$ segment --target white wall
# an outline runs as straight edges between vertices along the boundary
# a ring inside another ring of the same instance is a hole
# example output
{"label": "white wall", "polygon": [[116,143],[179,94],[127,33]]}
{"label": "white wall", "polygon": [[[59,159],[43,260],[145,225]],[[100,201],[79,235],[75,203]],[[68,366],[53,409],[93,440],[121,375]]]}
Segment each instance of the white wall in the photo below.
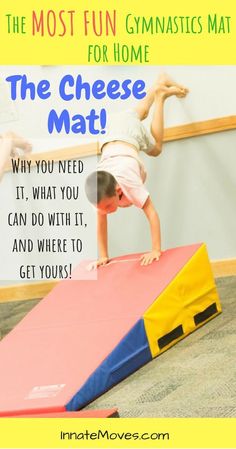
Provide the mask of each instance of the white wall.
{"label": "white wall", "polygon": [[[236,214],[235,210],[236,198],[236,130],[165,144],[163,154],[157,158],[149,158],[142,154],[148,173],[148,187],[161,217],[163,240],[163,248],[202,241],[207,242],[211,259],[236,257],[236,243],[235,234]],[[127,78],[144,79],[148,87],[163,69],[179,82],[187,86],[191,91],[185,100],[173,98],[168,99],[165,109],[165,126],[170,126],[236,114],[236,66],[209,66],[141,67],[40,67],[2,67],[0,80],[12,73],[27,73],[31,80],[46,78],[50,80],[54,90],[59,78],[66,73],[81,73],[84,79],[90,82],[99,78],[106,80],[116,78],[121,80]],[[45,151],[51,148],[59,148],[90,140],[89,136],[82,137],[70,136],[48,137],[46,129],[45,119],[51,103],[41,101],[36,104],[32,102],[17,102],[14,106],[16,112],[17,120],[0,124],[0,132],[10,128],[32,139],[35,152]],[[145,251],[151,246],[148,226],[142,211],[131,207],[109,217],[109,233],[111,256],[133,252]],[[85,114],[93,107],[106,107],[109,113],[124,107],[123,101],[107,101],[105,105],[95,101],[91,103],[81,100],[69,105],[72,112]],[[7,199],[11,176],[10,172],[1,186],[3,196]],[[58,99],[53,98],[51,104],[55,108],[66,107]],[[126,107],[133,106],[135,100],[130,100],[125,103]],[[4,206],[0,214],[4,214]]]}
{"label": "white wall", "polygon": [[[235,236],[236,222],[236,177],[235,172],[236,152],[236,131],[228,131],[228,132],[188,139],[181,141],[165,144],[163,154],[157,158],[150,158],[143,156],[148,173],[147,184],[153,200],[161,218],[163,248],[167,248],[197,242],[207,242],[209,252],[211,259],[218,259],[236,257],[236,240]],[[120,210],[116,217],[111,215],[110,220],[111,226],[110,239],[114,254],[138,251],[145,251],[150,245],[150,238],[147,225],[141,211],[130,207],[130,210]],[[124,223],[128,223],[123,232]]]}

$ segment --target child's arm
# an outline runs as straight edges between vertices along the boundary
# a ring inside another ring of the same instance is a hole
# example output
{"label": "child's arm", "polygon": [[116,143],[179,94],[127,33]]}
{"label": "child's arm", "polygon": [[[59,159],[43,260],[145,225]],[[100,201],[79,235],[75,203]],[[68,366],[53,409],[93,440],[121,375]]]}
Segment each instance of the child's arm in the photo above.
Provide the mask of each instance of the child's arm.
{"label": "child's arm", "polygon": [[159,217],[149,196],[143,207],[143,210],[149,222],[150,226],[152,242],[152,251],[149,253],[142,255],[141,260],[141,265],[147,265],[151,263],[155,260],[159,260],[161,253],[161,239],[160,222]]}
{"label": "child's arm", "polygon": [[98,212],[97,220],[98,234],[98,241],[99,255],[100,257],[98,261],[99,265],[107,263],[108,259],[109,259],[108,254],[108,250],[107,223],[107,214],[101,214]]}
{"label": "child's arm", "polygon": [[107,264],[109,260],[108,253],[108,248],[107,227],[107,214],[102,214],[98,212],[97,215],[97,228],[98,232],[97,235],[98,239],[99,259],[96,261],[91,263],[88,267],[89,270],[95,269],[102,265],[103,265]]}
{"label": "child's arm", "polygon": [[32,146],[31,145],[28,141],[14,133],[10,131],[9,131],[0,136],[0,181],[4,173],[5,168],[7,164],[10,160],[10,157],[21,157],[18,155],[17,148],[18,148],[23,151],[24,154],[28,153],[32,150]]}

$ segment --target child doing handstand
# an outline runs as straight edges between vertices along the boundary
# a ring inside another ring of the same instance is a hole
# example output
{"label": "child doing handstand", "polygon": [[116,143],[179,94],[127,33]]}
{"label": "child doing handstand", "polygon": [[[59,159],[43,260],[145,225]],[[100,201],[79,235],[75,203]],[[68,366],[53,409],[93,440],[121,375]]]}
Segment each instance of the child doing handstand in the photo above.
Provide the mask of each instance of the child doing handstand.
{"label": "child doing handstand", "polygon": [[[158,156],[162,150],[164,126],[164,101],[171,96],[185,97],[189,90],[171,80],[167,75],[162,74],[152,88],[148,90],[147,94],[138,104],[135,109],[115,114],[102,144],[102,155],[96,172],[91,173],[86,180],[85,191],[90,202],[97,207],[98,244],[100,258],[90,265],[90,269],[96,268],[109,262],[107,230],[107,215],[116,211],[118,207],[127,207],[133,205],[142,209],[148,220],[150,227],[152,243],[151,251],[141,256],[141,265],[147,265],[160,258],[161,252],[161,243],[160,220],[149,193],[144,184],[146,177],[146,172],[143,164],[139,156],[139,151],[145,151],[148,156]],[[154,111],[151,126],[151,135],[141,122],[146,118],[154,102]]]}

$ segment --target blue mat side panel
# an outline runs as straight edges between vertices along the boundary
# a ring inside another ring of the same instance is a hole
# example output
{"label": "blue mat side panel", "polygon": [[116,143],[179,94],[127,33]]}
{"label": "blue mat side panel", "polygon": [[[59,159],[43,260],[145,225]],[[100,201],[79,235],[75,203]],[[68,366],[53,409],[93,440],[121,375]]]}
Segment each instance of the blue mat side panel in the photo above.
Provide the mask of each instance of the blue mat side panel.
{"label": "blue mat side panel", "polygon": [[151,354],[144,325],[144,320],[140,319],[135,325],[101,364],[88,379],[81,388],[65,406],[67,411],[74,411],[80,409],[100,395],[135,371],[143,365],[152,360]]}

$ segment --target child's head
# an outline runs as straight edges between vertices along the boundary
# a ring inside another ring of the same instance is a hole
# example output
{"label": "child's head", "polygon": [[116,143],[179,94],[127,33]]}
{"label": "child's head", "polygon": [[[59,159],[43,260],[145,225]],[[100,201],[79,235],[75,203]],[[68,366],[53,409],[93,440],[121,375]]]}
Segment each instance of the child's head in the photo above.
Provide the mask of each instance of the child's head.
{"label": "child's head", "polygon": [[120,188],[115,179],[113,175],[108,172],[104,171],[98,171],[90,174],[86,180],[85,187],[85,191],[88,199],[92,204],[96,206],[100,213],[105,214],[111,213],[116,211],[118,207]]}

